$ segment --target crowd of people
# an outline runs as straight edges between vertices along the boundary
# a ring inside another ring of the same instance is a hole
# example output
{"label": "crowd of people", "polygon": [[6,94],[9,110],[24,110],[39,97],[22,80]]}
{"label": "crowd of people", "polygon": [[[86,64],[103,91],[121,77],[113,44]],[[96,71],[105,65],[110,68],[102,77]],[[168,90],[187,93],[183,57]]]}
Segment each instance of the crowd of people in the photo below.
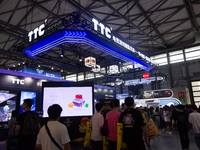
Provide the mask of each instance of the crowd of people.
{"label": "crowd of people", "polygon": [[[151,117],[157,128],[163,128],[163,131],[166,131],[166,134],[172,135],[172,130],[177,130],[180,136],[180,143],[183,150],[189,149],[190,139],[189,141],[188,132],[194,133],[195,139],[196,144],[199,150],[200,150],[200,109],[195,105],[181,105],[173,106],[175,105],[167,106],[162,107],[162,106],[140,107],[134,108],[134,98],[129,97],[125,99],[125,102],[121,105],[121,109],[119,112],[119,100],[113,100],[111,104],[111,111],[106,111],[107,113],[103,113],[105,119],[108,123],[109,135],[109,150],[116,150],[117,142],[117,123],[123,123],[123,140],[127,145],[128,150],[144,150],[148,147],[150,147],[150,139],[148,136],[148,130],[149,128],[148,121]],[[94,132],[99,134],[99,139],[97,140],[92,138],[94,144],[95,150],[102,150],[102,146],[96,146],[95,141],[102,145],[102,136],[100,133],[100,129],[102,125],[102,118],[101,114],[103,109],[103,105],[99,103],[95,106],[101,106],[101,111],[96,110],[100,117],[101,115],[101,120],[96,128],[92,130],[92,134],[94,137]],[[96,113],[93,117],[95,118]]]}
{"label": "crowd of people", "polygon": [[[190,139],[189,141],[188,133],[189,131],[194,133],[195,139],[196,144],[199,150],[200,150],[200,116],[199,109],[194,105],[188,105],[168,106],[160,107],[162,106],[141,107],[135,108],[134,101],[133,97],[127,97],[122,105],[121,104],[121,109],[119,109],[120,105],[119,100],[115,99],[111,102],[110,110],[103,113],[104,107],[102,103],[97,103],[95,107],[97,111],[91,118],[92,126],[91,138],[93,147],[94,150],[103,150],[103,137],[100,131],[103,124],[107,123],[109,132],[108,135],[109,139],[109,143],[108,150],[117,150],[117,123],[123,123],[123,140],[127,146],[127,150],[146,150],[147,147],[150,147],[150,139],[148,134],[151,126],[148,121],[152,119],[155,124],[157,128],[163,128],[163,131],[166,131],[166,134],[172,134],[173,129],[177,129],[180,136],[180,143],[183,150],[189,149]],[[62,149],[67,150],[71,150],[70,143],[70,139],[67,128],[64,124],[60,123],[59,120],[62,110],[61,106],[54,104],[48,108],[49,121],[42,127],[40,127],[38,115],[30,110],[34,100],[29,99],[25,99],[22,108],[24,112],[18,115],[15,110],[12,113],[12,118],[8,123],[9,129],[9,133],[8,137],[12,137],[14,133],[18,133],[19,139],[17,147],[18,150],[36,150],[34,149],[43,150],[60,150]],[[7,145],[9,148],[9,140]]]}

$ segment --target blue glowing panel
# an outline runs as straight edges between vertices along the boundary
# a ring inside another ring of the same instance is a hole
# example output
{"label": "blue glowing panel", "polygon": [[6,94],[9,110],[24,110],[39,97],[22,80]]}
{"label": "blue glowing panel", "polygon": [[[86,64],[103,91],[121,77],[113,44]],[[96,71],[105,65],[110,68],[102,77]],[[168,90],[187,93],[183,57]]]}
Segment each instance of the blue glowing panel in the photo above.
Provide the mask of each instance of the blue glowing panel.
{"label": "blue glowing panel", "polygon": [[39,75],[48,77],[57,78],[61,78],[61,73],[60,72],[56,72],[47,70],[45,70],[38,68],[34,68],[26,66],[24,70],[25,73],[27,73]]}
{"label": "blue glowing panel", "polygon": [[22,113],[23,112],[22,107],[22,105],[25,99],[29,99],[28,98],[33,100],[34,101],[32,107],[31,106],[31,111],[35,111],[36,109],[36,92],[25,91],[21,91],[20,100],[20,111],[19,109],[20,112],[18,113]]}
{"label": "blue glowing panel", "polygon": [[62,44],[65,43],[83,43],[95,48],[124,61],[130,63],[134,64],[136,63],[140,65],[142,69],[150,71],[148,70],[153,69],[148,66],[148,64],[147,63],[132,55],[131,52],[126,52],[128,51],[123,50],[116,46],[108,42],[89,32],[85,31],[65,31],[61,30],[63,31],[57,31],[57,32],[38,42],[32,45],[24,50],[29,56],[35,56],[52,48]]}
{"label": "blue glowing panel", "polygon": [[174,105],[178,105],[182,103],[177,99],[173,98],[169,98],[167,99],[161,99],[158,105],[158,106],[162,105],[163,106],[168,105],[169,106]]}

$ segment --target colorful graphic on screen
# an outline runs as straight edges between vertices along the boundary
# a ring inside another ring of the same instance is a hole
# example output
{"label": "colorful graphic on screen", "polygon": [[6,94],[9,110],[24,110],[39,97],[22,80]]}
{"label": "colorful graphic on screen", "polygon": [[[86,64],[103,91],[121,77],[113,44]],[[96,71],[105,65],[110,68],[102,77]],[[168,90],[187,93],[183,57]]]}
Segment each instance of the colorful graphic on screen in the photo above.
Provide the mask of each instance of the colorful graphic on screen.
{"label": "colorful graphic on screen", "polygon": [[32,107],[31,106],[31,111],[35,111],[36,107],[36,92],[25,91],[21,91],[20,100],[20,110],[19,108],[20,112],[18,113],[22,113],[23,112],[22,107],[22,105],[25,99],[32,99],[34,101]]}
{"label": "colorful graphic on screen", "polygon": [[16,92],[6,91],[1,90],[0,93],[0,122],[6,122],[11,119],[11,114],[14,109],[15,111],[16,103],[17,92],[15,91]]}
{"label": "colorful graphic on screen", "polygon": [[73,116],[91,116],[93,113],[93,98],[92,100],[93,94],[92,87],[44,87],[43,96],[43,106],[44,116],[42,117],[48,117],[47,111],[48,107],[54,104],[59,104],[63,109],[62,113],[61,114],[62,117]]}

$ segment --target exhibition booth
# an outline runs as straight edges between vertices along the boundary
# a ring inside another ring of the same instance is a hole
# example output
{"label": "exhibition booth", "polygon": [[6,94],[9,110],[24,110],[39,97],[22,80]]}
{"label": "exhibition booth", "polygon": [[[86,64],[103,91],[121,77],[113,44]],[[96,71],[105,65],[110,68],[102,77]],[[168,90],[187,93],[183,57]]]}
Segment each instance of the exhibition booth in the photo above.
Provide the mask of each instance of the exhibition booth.
{"label": "exhibition booth", "polygon": [[[67,126],[71,140],[74,141],[84,141],[84,137],[86,132],[86,124],[90,119],[94,112],[94,108],[95,102],[97,102],[101,99],[112,99],[116,98],[114,88],[96,85],[92,82],[73,82],[59,79],[58,74],[48,73],[35,68],[25,67],[27,68],[22,68],[22,72],[6,71],[2,69],[0,76],[0,89],[1,87],[0,95],[0,113],[1,122],[5,123],[10,119],[12,110],[16,109],[18,112],[22,112],[21,105],[26,97],[34,100],[34,104],[31,110],[38,112],[41,120],[41,124],[44,124],[48,119],[47,110],[49,106],[56,103],[60,105],[63,109],[60,120],[63,123]],[[81,25],[76,29],[71,30],[71,26],[78,25],[76,21],[77,17],[76,13],[68,16],[49,26],[47,24],[43,24],[28,33],[27,41],[23,41],[20,45],[23,47],[23,51],[30,57],[34,57],[55,47],[67,43],[82,43],[110,56],[114,57],[114,58],[123,62],[127,62],[137,67],[146,71],[149,71],[158,65],[151,59],[145,55],[133,48],[130,44],[123,41],[116,32],[112,31],[112,29],[94,18],[88,20],[82,17],[81,20]],[[90,55],[89,57],[85,58],[85,66],[92,69],[94,72],[98,72],[101,68],[96,63],[96,59]],[[107,73],[113,74],[118,73],[118,66],[113,64],[112,66],[107,66],[111,69]]]}
{"label": "exhibition booth", "polygon": [[63,109],[60,121],[65,124],[68,128],[71,140],[74,141],[84,141],[84,138],[86,130],[86,124],[90,119],[94,112],[94,105],[102,98],[116,98],[114,88],[98,85],[94,85],[94,83],[86,81],[84,82],[73,82],[55,78],[15,71],[5,70],[1,69],[0,80],[0,124],[3,128],[0,128],[1,135],[0,140],[5,140],[7,133],[8,129],[5,129],[6,126],[11,117],[11,111],[15,110],[20,113],[24,112],[21,107],[24,99],[31,98],[34,102],[31,110],[37,112],[40,117],[40,121],[42,125],[48,120],[48,116],[47,111],[48,107],[53,104],[59,104]]}

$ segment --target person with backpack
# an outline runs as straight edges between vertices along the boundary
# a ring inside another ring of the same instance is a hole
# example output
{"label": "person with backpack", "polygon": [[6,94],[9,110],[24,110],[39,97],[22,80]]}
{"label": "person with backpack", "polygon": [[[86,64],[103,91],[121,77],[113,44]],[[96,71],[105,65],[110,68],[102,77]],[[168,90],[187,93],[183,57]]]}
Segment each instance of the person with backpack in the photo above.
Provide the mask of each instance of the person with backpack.
{"label": "person with backpack", "polygon": [[19,132],[19,137],[18,146],[17,150],[35,150],[36,141],[36,137],[39,131],[39,117],[37,113],[31,111],[31,107],[33,103],[33,100],[31,99],[25,99],[22,105],[22,108],[25,112],[22,113],[18,116],[15,124],[16,124],[15,128],[15,132]]}
{"label": "person with backpack", "polygon": [[61,106],[57,104],[54,104],[48,108],[48,113],[50,121],[43,126],[40,131],[38,136],[37,141],[36,148],[39,150],[71,150],[71,147],[69,142],[71,141],[68,132],[67,127],[63,124],[59,122],[60,117],[62,110]]}

